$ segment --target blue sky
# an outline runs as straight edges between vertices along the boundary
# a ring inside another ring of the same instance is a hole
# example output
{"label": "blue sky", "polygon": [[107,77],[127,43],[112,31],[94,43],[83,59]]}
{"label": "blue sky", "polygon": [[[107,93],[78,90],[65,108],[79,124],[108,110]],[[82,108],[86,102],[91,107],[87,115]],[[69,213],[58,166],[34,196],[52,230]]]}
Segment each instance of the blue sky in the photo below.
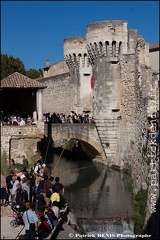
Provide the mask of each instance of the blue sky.
{"label": "blue sky", "polygon": [[138,29],[138,35],[142,35],[150,44],[159,42],[159,1],[1,1],[1,53],[11,55],[16,58],[20,58],[24,64],[27,71],[31,68],[38,69],[44,67],[48,58],[51,64],[64,59],[63,50],[63,43],[65,38],[77,36],[86,36],[86,26],[91,23],[106,20],[124,20],[128,21],[128,29]]}

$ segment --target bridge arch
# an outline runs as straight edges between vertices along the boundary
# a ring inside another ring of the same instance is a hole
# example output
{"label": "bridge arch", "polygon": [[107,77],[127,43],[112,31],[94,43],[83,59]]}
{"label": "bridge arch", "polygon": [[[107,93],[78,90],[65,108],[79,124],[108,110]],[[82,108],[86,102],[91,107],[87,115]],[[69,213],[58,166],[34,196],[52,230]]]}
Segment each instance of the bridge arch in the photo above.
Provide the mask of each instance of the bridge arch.
{"label": "bridge arch", "polygon": [[[58,141],[70,139],[74,139],[80,142],[82,142],[88,144],[92,147],[97,151],[97,155],[99,154],[102,159],[104,160],[106,159],[103,148],[100,141],[97,130],[94,124],[84,124],[76,123],[74,124],[51,124],[51,135],[54,142],[58,142]],[[47,130],[46,128],[45,133]]]}

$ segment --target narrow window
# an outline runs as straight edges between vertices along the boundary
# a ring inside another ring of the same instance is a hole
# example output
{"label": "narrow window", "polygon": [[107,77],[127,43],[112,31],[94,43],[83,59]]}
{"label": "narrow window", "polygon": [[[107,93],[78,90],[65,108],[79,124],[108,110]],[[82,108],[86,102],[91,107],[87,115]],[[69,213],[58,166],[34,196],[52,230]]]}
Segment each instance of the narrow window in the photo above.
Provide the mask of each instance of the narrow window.
{"label": "narrow window", "polygon": [[107,40],[105,43],[106,56],[109,56],[109,42]]}
{"label": "narrow window", "polygon": [[94,44],[95,54],[98,55],[97,43],[95,42]]}
{"label": "narrow window", "polygon": [[118,55],[121,56],[122,54],[122,42],[119,42],[119,44]]}
{"label": "narrow window", "polygon": [[112,57],[116,57],[116,41],[113,41],[112,44]]}
{"label": "narrow window", "polygon": [[84,67],[87,67],[87,54],[85,52],[84,57]]}
{"label": "narrow window", "polygon": [[102,42],[99,42],[99,49],[101,56],[103,53],[103,46]]}

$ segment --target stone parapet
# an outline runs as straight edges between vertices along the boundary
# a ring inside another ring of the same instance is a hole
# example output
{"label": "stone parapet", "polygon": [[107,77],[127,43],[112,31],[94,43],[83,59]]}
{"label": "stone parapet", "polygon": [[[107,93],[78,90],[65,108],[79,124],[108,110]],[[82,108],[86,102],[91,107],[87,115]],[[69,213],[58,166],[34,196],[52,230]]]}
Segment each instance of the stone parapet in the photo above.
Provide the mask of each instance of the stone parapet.
{"label": "stone parapet", "polygon": [[13,158],[14,159],[16,163],[22,163],[22,156],[24,155],[28,158],[29,162],[31,158],[37,151],[37,142],[39,141],[43,138],[44,134],[44,123],[40,123],[36,126],[25,126],[21,127],[17,126],[2,126],[1,129],[1,155],[4,151],[5,152],[7,157],[7,165],[9,164],[9,160]]}

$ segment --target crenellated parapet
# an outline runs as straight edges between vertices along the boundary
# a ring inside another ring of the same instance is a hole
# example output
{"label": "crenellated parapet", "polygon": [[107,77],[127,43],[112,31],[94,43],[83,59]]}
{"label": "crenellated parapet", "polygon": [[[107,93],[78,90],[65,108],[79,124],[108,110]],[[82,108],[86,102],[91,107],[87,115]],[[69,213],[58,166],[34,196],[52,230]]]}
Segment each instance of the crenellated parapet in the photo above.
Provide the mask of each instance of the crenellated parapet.
{"label": "crenellated parapet", "polygon": [[149,64],[149,44],[140,36],[138,36],[137,30],[133,29],[128,29],[128,25],[127,21],[119,20],[107,20],[109,21],[96,22],[88,25],[86,29],[86,37],[84,36],[68,38],[64,40],[64,57],[67,64],[69,68],[82,67],[80,68],[89,67],[89,65],[94,65],[94,60],[98,58],[106,57],[111,62],[118,62],[121,60],[121,56],[125,54],[134,54],[138,53],[139,57],[139,62],[148,66]]}
{"label": "crenellated parapet", "polygon": [[88,54],[86,46],[86,37],[82,36],[78,37],[69,38],[64,40],[64,57],[67,65],[68,65],[71,78],[71,82],[76,86],[73,93],[73,98],[71,107],[73,111],[78,112],[84,112],[82,111],[88,109],[86,110],[92,111],[92,91],[91,87],[90,80],[92,76],[92,67],[90,63],[88,58]]}
{"label": "crenellated parapet", "polygon": [[126,54],[128,51],[128,35],[127,22],[125,21],[105,21],[101,22],[98,22],[90,24],[87,27],[86,41],[87,43],[87,49],[89,56],[90,63],[93,64],[95,58],[107,57],[111,61],[118,61],[118,59],[121,55],[122,54]]}
{"label": "crenellated parapet", "polygon": [[86,47],[86,37],[82,36],[78,37],[68,38],[64,40],[64,57],[67,64],[69,68],[82,67],[82,68],[87,67],[89,66],[88,55]]}

